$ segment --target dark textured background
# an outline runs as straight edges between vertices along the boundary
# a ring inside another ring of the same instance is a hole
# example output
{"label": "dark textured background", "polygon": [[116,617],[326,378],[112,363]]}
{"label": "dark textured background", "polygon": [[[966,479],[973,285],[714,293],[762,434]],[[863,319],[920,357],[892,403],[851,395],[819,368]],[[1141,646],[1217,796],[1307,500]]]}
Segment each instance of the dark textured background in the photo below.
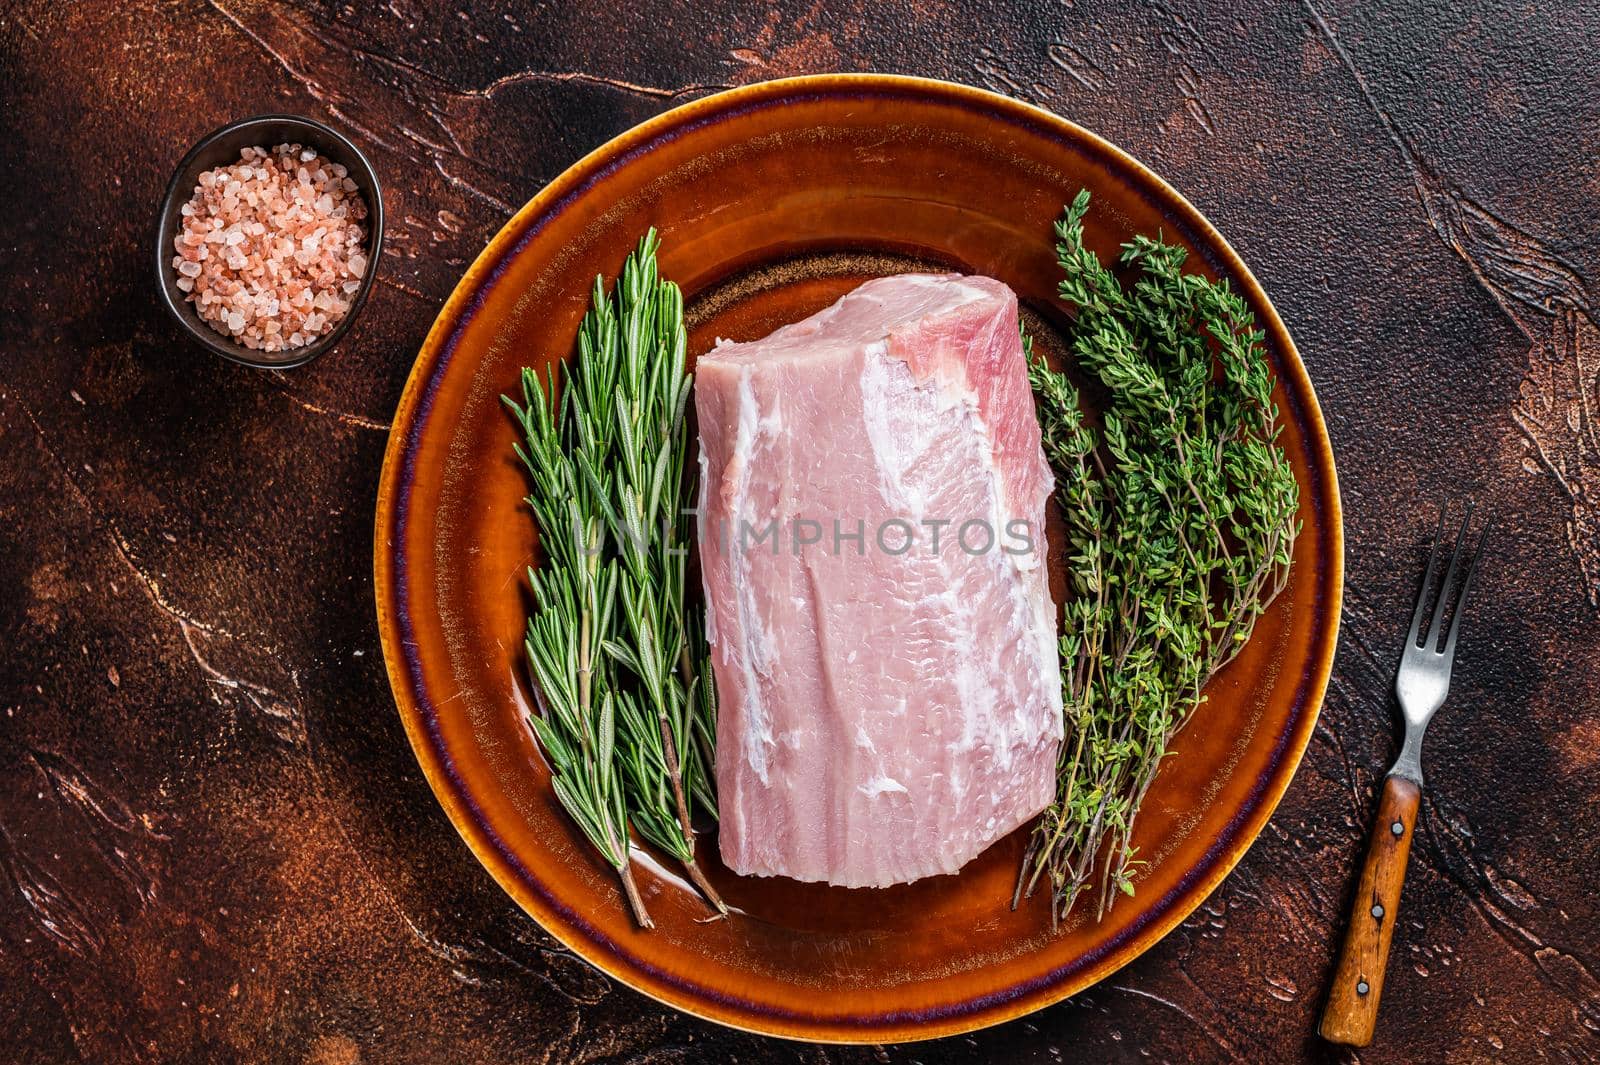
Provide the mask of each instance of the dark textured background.
{"label": "dark textured background", "polygon": [[[1595,708],[1600,549],[1596,288],[1600,257],[1600,10],[1590,4],[1304,0],[1245,5],[1186,3],[788,3],[769,15],[723,0],[651,10],[627,4],[475,6],[99,1],[0,5],[0,900],[0,1061],[360,1062],[1020,1062],[1335,1058],[1312,1035],[1378,780],[1394,748],[1388,688],[1429,512],[1447,492],[1474,491],[1502,522],[1448,705],[1428,742],[1429,782],[1373,1061],[1594,1060],[1600,1055],[1600,719]],[[974,1037],[901,1047],[841,1049],[778,1043],[709,1027],[612,985],[558,948],[505,898],[457,839],[416,768],[389,697],[370,598],[372,505],[388,419],[428,324],[464,267],[515,207],[586,150],[648,115],[713,89],[788,73],[871,69],[947,76],[1036,102],[1098,131],[1156,168],[1215,221],[1259,275],[1299,343],[1330,422],[1346,504],[1349,576],[1344,637],[1321,725],[1277,816],[1238,869],[1196,915],[1135,964],[1076,1000]],[[184,343],[156,304],[147,249],[158,197],[178,156],[222,121],[269,110],[301,111],[340,125],[370,152],[386,183],[390,230],[375,298],[337,351],[305,369],[271,374],[226,364]]]}

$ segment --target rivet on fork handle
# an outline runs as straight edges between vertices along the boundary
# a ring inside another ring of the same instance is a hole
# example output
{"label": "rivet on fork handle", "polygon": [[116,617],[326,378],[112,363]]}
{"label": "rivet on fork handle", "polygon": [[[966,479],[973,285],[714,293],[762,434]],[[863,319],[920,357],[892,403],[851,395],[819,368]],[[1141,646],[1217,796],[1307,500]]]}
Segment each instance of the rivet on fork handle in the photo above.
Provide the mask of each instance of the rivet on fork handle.
{"label": "rivet on fork handle", "polygon": [[1393,931],[1399,912],[1399,904],[1421,793],[1416,782],[1390,775],[1385,782],[1346,936],[1319,1031],[1329,1041],[1355,1047],[1366,1047],[1373,1038]]}

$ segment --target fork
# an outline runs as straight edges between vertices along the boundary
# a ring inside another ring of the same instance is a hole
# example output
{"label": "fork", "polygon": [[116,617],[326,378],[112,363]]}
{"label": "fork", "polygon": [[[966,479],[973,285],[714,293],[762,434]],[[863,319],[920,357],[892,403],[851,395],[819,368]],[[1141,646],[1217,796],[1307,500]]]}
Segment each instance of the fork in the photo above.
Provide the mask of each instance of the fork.
{"label": "fork", "polygon": [[[1469,559],[1462,555],[1474,507],[1467,503],[1444,580],[1439,590],[1425,636],[1421,628],[1441,557],[1448,506],[1441,508],[1427,569],[1417,600],[1396,681],[1396,693],[1406,725],[1403,747],[1385,779],[1344,943],[1319,1031],[1328,1041],[1355,1047],[1366,1047],[1372,1040],[1423,784],[1420,756],[1423,737],[1430,720],[1446,699],[1465,606],[1490,528],[1485,523]],[[1459,576],[1460,587],[1451,611],[1452,589]],[[1451,620],[1446,633],[1440,635],[1448,612]]]}

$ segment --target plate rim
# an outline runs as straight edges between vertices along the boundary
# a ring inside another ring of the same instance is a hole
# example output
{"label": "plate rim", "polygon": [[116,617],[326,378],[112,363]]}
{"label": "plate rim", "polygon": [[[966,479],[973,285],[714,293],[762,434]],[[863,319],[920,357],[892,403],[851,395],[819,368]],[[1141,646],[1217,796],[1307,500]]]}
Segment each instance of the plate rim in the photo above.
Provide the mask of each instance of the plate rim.
{"label": "plate rim", "polygon": [[[381,646],[391,692],[414,754],[438,803],[475,858],[520,908],[566,948],[610,978],[665,1005],[704,1020],[762,1036],[839,1044],[911,1042],[969,1033],[1037,1012],[1103,981],[1158,943],[1211,895],[1255,843],[1296,774],[1321,713],[1342,626],[1344,582],[1344,533],[1338,476],[1325,419],[1302,358],[1280,315],[1249,267],[1216,228],[1190,201],[1151,169],[1103,137],[1047,109],[973,86],[927,77],[869,73],[803,75],[753,83],[701,97],[652,116],[590,151],[542,188],[505,222],[461,277],[437,315],[413,363],[392,420],[380,475],[374,521],[374,593]],[[1266,313],[1260,325],[1282,350],[1284,391],[1300,400],[1312,473],[1326,473],[1324,527],[1332,624],[1312,655],[1305,713],[1277,742],[1288,745],[1264,781],[1256,781],[1254,804],[1237,815],[1245,821],[1196,882],[1180,884],[1156,905],[1153,920],[1132,930],[1127,940],[1070,978],[1018,983],[1005,997],[980,996],[961,1012],[909,1018],[889,1015],[853,1026],[829,1019],[764,1016],[745,1005],[679,993],[640,979],[637,963],[565,934],[566,921],[531,891],[473,810],[471,797],[456,784],[411,692],[395,604],[398,590],[392,537],[402,489],[409,481],[407,446],[418,426],[417,411],[465,315],[483,298],[508,256],[516,252],[540,217],[664,132],[694,124],[707,112],[738,113],[740,105],[793,94],[839,94],[897,89],[968,107],[997,109],[1049,127],[1104,154],[1145,182],[1153,197],[1184,219]]]}

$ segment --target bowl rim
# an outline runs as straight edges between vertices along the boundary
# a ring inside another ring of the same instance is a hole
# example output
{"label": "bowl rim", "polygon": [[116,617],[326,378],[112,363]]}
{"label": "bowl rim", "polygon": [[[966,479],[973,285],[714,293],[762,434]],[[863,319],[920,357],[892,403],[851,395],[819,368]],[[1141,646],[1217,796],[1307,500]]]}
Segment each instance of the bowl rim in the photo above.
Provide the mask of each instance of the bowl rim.
{"label": "bowl rim", "polygon": [[[588,153],[543,187],[505,223],[463,274],[424,340],[397,406],[380,475],[374,522],[374,594],[387,675],[408,739],[435,796],[471,852],[513,900],[561,943],[607,976],[674,1009],[731,1028],[769,1037],[839,1044],[911,1042],[969,1033],[1030,1014],[1101,982],[1157,944],[1210,896],[1253,845],[1279,804],[1309,745],[1325,697],[1341,626],[1344,583],[1344,534],[1337,472],[1324,418],[1298,348],[1258,280],[1218,230],[1177,190],[1129,154],[1084,127],[1043,108],[977,87],[920,76],[856,73],[803,75],[755,83],[697,98],[639,123]],[[1305,709],[1278,740],[1277,761],[1252,790],[1253,798],[1235,815],[1233,840],[1214,849],[1215,857],[1153,907],[1154,917],[1072,977],[1031,980],[1004,995],[984,996],[960,1012],[909,1018],[890,1014],[857,1024],[831,1019],[767,1015],[742,1004],[689,993],[668,980],[659,989],[634,960],[568,935],[556,909],[528,889],[510,852],[474,814],[472,797],[458,780],[414,697],[403,644],[410,622],[400,601],[393,546],[410,501],[405,494],[414,474],[408,453],[421,424],[418,415],[462,325],[543,216],[574,201],[590,181],[632,159],[665,134],[721,117],[732,117],[775,96],[897,92],[919,94],[925,99],[1004,113],[1051,129],[1102,153],[1144,183],[1152,197],[1184,221],[1267,314],[1260,325],[1285,356],[1280,379],[1287,393],[1301,401],[1311,473],[1320,482],[1327,597],[1320,615],[1329,620],[1325,637],[1311,649],[1300,700]]]}
{"label": "bowl rim", "polygon": [[[161,199],[156,224],[155,259],[158,291],[163,305],[190,339],[214,354],[240,364],[263,369],[288,369],[302,366],[325,353],[336,344],[355,321],[376,284],[383,243],[385,221],[381,183],[377,171],[365,153],[348,136],[313,118],[287,113],[264,113],[232,121],[209,131],[192,145],[173,170]],[[347,313],[331,333],[281,359],[269,358],[267,353],[257,353],[217,333],[199,319],[189,302],[176,295],[170,260],[174,217],[193,190],[185,190],[183,178],[199,156],[216,142],[258,124],[287,123],[306,128],[317,139],[325,138],[350,155],[364,172],[358,184],[368,207],[367,236],[369,267]]]}

